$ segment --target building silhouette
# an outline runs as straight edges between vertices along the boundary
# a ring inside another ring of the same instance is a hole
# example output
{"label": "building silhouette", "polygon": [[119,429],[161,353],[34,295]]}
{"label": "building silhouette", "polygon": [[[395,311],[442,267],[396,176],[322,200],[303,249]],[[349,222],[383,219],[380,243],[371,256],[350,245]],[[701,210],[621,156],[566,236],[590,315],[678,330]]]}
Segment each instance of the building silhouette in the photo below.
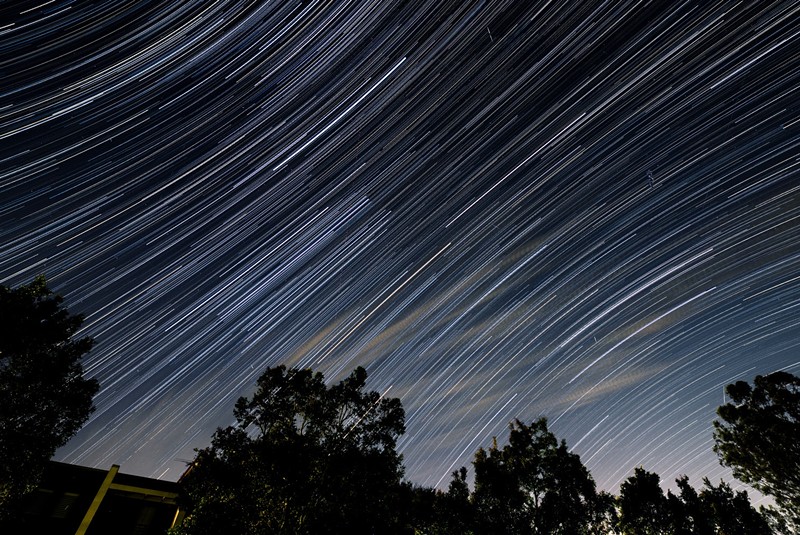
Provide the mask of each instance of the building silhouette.
{"label": "building silhouette", "polygon": [[183,518],[177,503],[179,483],[121,473],[117,464],[106,470],[50,461],[46,467],[38,488],[27,497],[22,505],[15,529],[21,533],[44,533],[52,535],[164,535],[167,530]]}

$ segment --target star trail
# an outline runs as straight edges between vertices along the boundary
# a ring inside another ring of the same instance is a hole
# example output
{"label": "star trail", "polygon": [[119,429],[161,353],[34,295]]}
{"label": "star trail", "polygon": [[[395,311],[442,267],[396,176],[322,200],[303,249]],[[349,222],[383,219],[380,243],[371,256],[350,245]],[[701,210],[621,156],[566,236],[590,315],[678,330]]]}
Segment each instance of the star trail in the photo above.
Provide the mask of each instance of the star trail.
{"label": "star trail", "polygon": [[87,315],[82,333],[97,339],[84,367],[101,385],[91,420],[55,458],[94,467],[120,464],[126,472],[175,480],[217,426],[231,424],[234,399],[249,393],[264,367],[282,364],[316,368],[333,382],[361,364],[369,371],[369,388],[403,400],[408,433],[399,441],[408,479],[418,484],[446,486],[451,471],[469,463],[476,449],[506,436],[508,421],[548,416],[551,429],[580,455],[601,488],[613,490],[640,464],[670,482],[678,475],[729,479],[712,450],[711,424],[727,383],[782,369],[800,374],[800,6],[795,2],[336,1],[84,2],[53,0],[0,5],[0,284],[16,286],[43,272],[71,310]]}

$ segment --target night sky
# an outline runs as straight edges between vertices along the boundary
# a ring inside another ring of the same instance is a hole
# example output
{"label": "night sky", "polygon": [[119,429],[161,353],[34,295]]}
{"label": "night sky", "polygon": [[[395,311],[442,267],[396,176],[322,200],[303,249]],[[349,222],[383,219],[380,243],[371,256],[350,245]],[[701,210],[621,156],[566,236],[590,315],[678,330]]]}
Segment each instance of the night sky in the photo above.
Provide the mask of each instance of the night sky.
{"label": "night sky", "polygon": [[640,464],[670,482],[685,472],[696,487],[701,477],[728,478],[712,450],[712,422],[727,383],[782,369],[800,375],[800,10],[797,2],[332,1],[98,2],[4,2],[0,8],[0,284],[16,286],[43,272],[97,343],[83,365],[102,384],[90,422],[55,458],[100,468],[120,463],[124,472],[175,480],[217,426],[231,424],[234,399],[249,393],[264,367],[282,364],[318,369],[335,382],[360,364],[369,371],[368,388],[403,400],[408,430],[400,441],[408,480],[445,487],[453,470],[470,462],[477,448],[506,437],[508,421],[548,416],[551,429],[580,455],[601,488],[613,490]]}

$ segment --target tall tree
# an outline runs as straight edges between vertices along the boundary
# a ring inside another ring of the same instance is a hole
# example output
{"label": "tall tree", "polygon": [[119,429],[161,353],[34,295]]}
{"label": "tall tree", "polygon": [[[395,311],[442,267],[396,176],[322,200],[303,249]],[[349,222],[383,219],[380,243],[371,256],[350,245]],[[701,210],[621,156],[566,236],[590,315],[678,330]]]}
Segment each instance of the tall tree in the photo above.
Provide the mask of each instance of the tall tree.
{"label": "tall tree", "polygon": [[632,475],[620,485],[620,493],[618,501],[620,512],[618,525],[621,533],[628,535],[657,535],[669,533],[669,524],[668,503],[660,484],[660,477],[655,473],[646,471],[643,467],[637,467]]}
{"label": "tall tree", "polygon": [[290,369],[281,366],[267,369],[258,380],[256,393],[251,398],[241,397],[235,405],[236,426],[216,430],[210,447],[198,451],[195,461],[182,480],[189,515],[176,533],[188,534],[225,533],[259,534],[392,533],[402,524],[394,507],[400,491],[401,459],[395,448],[397,439],[404,431],[404,412],[399,399],[383,397],[376,392],[363,392],[367,375],[363,368],[357,368],[348,378],[328,388],[322,375],[307,369]]}
{"label": "tall tree", "polygon": [[800,523],[800,378],[786,372],[776,372],[768,375],[755,377],[753,386],[743,381],[728,385],[725,389],[732,402],[720,406],[717,411],[721,420],[714,421],[714,449],[719,456],[721,464],[731,467],[736,478],[773,497],[776,503],[795,523]]}
{"label": "tall tree", "polygon": [[689,484],[688,477],[684,475],[676,480],[679,494],[675,495],[669,490],[667,494],[667,507],[669,516],[671,520],[672,533],[676,535],[715,535],[714,522],[710,516],[706,504],[694,488]]}
{"label": "tall tree", "polygon": [[449,484],[447,492],[439,495],[435,507],[438,529],[434,533],[445,535],[466,535],[474,531],[474,513],[470,497],[469,487],[467,483],[467,469],[463,466],[457,471],[452,473],[452,478]]}
{"label": "tall tree", "polygon": [[528,426],[516,419],[510,426],[509,443],[501,449],[494,443],[488,452],[482,448],[477,451],[473,464],[475,468],[475,489],[473,494],[479,533],[566,533],[575,534],[588,533],[592,526],[593,512],[596,508],[597,495],[594,481],[577,454],[569,452],[565,442],[560,443],[548,429],[546,418],[541,418]]}
{"label": "tall tree", "polygon": [[475,471],[474,490],[472,494],[472,500],[475,507],[476,519],[476,532],[480,534],[496,533],[500,535],[511,535],[523,532],[525,528],[525,519],[523,515],[523,509],[525,505],[525,497],[524,492],[520,487],[520,482],[505,462],[504,453],[498,446],[496,440],[487,452],[482,447],[476,452],[473,464]]}
{"label": "tall tree", "polygon": [[70,314],[63,305],[63,298],[49,290],[44,276],[39,276],[32,283],[14,288],[0,286],[0,459],[0,517],[8,513],[14,501],[34,488],[45,464],[60,446],[64,445],[83,425],[93,410],[92,399],[98,388],[97,380],[84,378],[80,358],[92,348],[93,341],[90,337],[74,338],[83,321],[83,316]]}
{"label": "tall tree", "polygon": [[716,533],[727,535],[770,535],[772,531],[764,517],[753,507],[746,492],[742,491],[734,492],[730,485],[721,481],[719,485],[715,487],[708,479],[704,478],[704,487],[700,492],[699,496],[708,515],[712,520],[716,528]]}
{"label": "tall tree", "polygon": [[588,535],[606,535],[614,532],[614,528],[618,521],[618,516],[615,504],[616,500],[615,496],[605,491],[597,492],[596,498],[589,503],[589,526],[587,532]]}
{"label": "tall tree", "polygon": [[666,533],[677,535],[770,535],[772,532],[765,518],[752,505],[746,492],[733,490],[728,484],[721,481],[718,486],[714,486],[707,478],[703,478],[704,486],[699,493],[689,484],[686,475],[676,480],[680,493],[676,496],[670,491],[667,496],[667,515],[664,528]]}

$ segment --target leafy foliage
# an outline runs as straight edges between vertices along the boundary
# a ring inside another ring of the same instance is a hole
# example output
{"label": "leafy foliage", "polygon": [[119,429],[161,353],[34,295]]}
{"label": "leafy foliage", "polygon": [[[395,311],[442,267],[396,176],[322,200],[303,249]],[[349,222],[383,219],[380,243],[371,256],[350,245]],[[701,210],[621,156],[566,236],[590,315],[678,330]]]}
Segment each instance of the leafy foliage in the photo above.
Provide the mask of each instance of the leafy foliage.
{"label": "leafy foliage", "polygon": [[529,426],[517,420],[510,425],[509,443],[501,450],[495,442],[488,452],[482,448],[475,454],[475,488],[473,499],[478,520],[478,533],[564,533],[577,534],[590,532],[594,509],[598,506],[595,482],[576,454],[569,452],[564,441],[559,444],[555,436],[548,431],[546,418],[540,418]]}
{"label": "leafy foliage", "polygon": [[[402,480],[401,458],[395,451],[396,439],[404,430],[404,414],[399,399],[384,399],[375,392],[363,393],[367,373],[360,367],[342,382],[327,388],[321,374],[282,367],[266,369],[252,398],[239,398],[234,411],[238,425],[216,431],[211,446],[200,451],[183,481],[189,515],[175,534],[258,533],[408,533],[432,535],[509,534],[762,535],[793,532],[794,521],[776,509],[755,510],[745,492],[735,491],[724,481],[715,486],[707,478],[698,493],[684,476],[676,480],[678,492],[663,492],[658,475],[639,467],[621,484],[619,497],[597,491],[593,479],[577,454],[573,453],[549,431],[544,417],[527,425],[518,420],[511,423],[507,445],[479,449],[474,456],[474,490],[470,492],[466,467],[454,472],[447,491],[413,485]],[[791,407],[797,387],[785,377],[777,376],[781,390],[755,395],[760,405],[796,423]],[[745,406],[746,388],[740,386],[730,392],[739,409]],[[783,485],[796,474],[776,474],[775,485]],[[744,435],[727,437],[741,450]],[[726,417],[729,409],[722,408],[719,415]]]}
{"label": "leafy foliage", "polygon": [[638,467],[634,470],[634,474],[620,485],[619,505],[620,509],[619,528],[623,534],[638,535],[658,535],[667,532],[667,500],[660,485],[660,479],[658,475],[647,471],[642,467]]}
{"label": "leafy foliage", "polygon": [[92,399],[98,388],[97,380],[84,378],[80,360],[93,346],[92,338],[73,338],[83,322],[83,316],[70,314],[63,305],[63,298],[52,293],[41,275],[30,284],[13,288],[0,285],[0,459],[0,517],[11,508],[11,504],[22,495],[34,488],[46,461],[79,430],[93,410]]}
{"label": "leafy foliage", "polygon": [[667,495],[667,507],[675,535],[715,535],[713,520],[709,517],[706,505],[697,492],[689,483],[688,477],[684,475],[676,480],[679,491],[678,496],[669,491]]}
{"label": "leafy foliage", "polygon": [[703,480],[705,486],[699,493],[690,485],[686,476],[676,479],[679,495],[669,492],[665,496],[659,484],[659,476],[638,466],[633,473],[620,487],[619,505],[620,513],[618,528],[624,534],[715,535],[768,535],[772,533],[765,519],[752,505],[746,493],[742,491],[734,492],[728,484],[721,482],[716,488],[707,478]]}
{"label": "leafy foliage", "polygon": [[358,367],[349,377],[328,389],[321,373],[281,367],[267,369],[258,380],[257,389],[252,398],[239,398],[233,411],[238,425],[216,430],[210,447],[199,451],[191,468],[182,480],[187,496],[188,517],[176,533],[310,533],[392,533],[401,523],[393,506],[398,498],[402,473],[401,459],[395,450],[397,437],[404,432],[404,412],[398,398],[382,398],[377,392],[363,392],[367,371]]}
{"label": "leafy foliage", "polygon": [[447,492],[440,496],[437,509],[437,517],[442,525],[439,533],[446,534],[465,534],[470,533],[474,522],[474,512],[470,502],[470,492],[467,480],[467,470],[464,466],[457,471],[453,473]]}
{"label": "leafy foliage", "polygon": [[704,478],[704,487],[699,496],[704,507],[707,517],[712,519],[716,532],[728,535],[769,535],[771,531],[766,521],[752,506],[746,493],[742,491],[734,492],[728,484],[721,481],[719,485],[715,487],[708,479]]}
{"label": "leafy foliage", "polygon": [[786,372],[777,372],[764,376],[756,376],[753,387],[743,380],[727,386],[726,391],[732,401],[718,408],[717,412],[721,420],[714,422],[715,449],[722,464],[731,467],[736,478],[773,497],[777,503],[795,523],[800,523],[800,378]]}
{"label": "leafy foliage", "polygon": [[474,510],[470,501],[470,492],[467,480],[467,469],[463,467],[452,473],[452,479],[446,492],[426,487],[413,487],[412,503],[406,516],[410,533],[430,535],[468,535],[473,533],[475,519]]}

